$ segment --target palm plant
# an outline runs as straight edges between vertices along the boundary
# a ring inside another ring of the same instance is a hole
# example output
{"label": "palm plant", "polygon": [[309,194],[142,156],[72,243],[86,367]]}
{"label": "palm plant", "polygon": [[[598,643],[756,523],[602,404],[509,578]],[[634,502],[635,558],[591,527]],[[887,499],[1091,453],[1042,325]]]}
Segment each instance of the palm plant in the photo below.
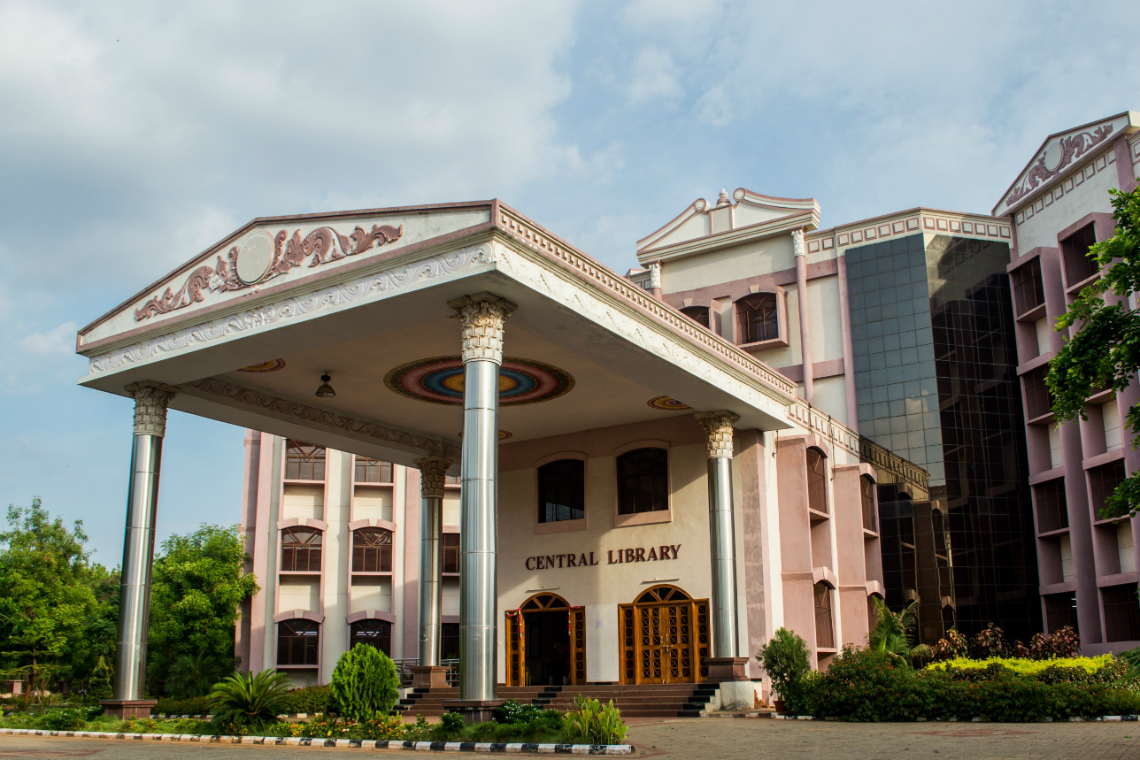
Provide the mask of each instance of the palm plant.
{"label": "palm plant", "polygon": [[167,693],[174,697],[182,699],[202,696],[209,693],[212,687],[230,668],[218,662],[218,658],[201,649],[196,655],[184,654],[178,657],[171,666],[166,683]]}
{"label": "palm plant", "polygon": [[240,728],[257,729],[277,721],[277,715],[289,710],[291,698],[288,692],[290,681],[286,674],[269,670],[265,670],[255,674],[234,673],[215,685],[211,697],[214,702],[214,720],[220,724],[233,724]]}
{"label": "palm plant", "polygon": [[894,613],[879,597],[872,597],[876,610],[877,619],[868,636],[868,648],[872,651],[887,653],[910,665],[915,660],[930,656],[930,648],[926,645],[913,643],[912,629],[916,626],[917,610],[917,601],[911,601],[900,613]]}

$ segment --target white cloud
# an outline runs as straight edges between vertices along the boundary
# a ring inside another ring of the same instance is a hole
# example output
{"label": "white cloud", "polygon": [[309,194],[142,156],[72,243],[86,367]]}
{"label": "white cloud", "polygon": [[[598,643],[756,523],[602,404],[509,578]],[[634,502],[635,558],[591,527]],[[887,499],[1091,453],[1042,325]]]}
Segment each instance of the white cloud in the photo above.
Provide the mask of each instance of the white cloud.
{"label": "white cloud", "polygon": [[726,124],[732,119],[733,113],[731,98],[727,93],[723,84],[719,84],[707,90],[697,101],[694,107],[694,111],[700,120],[713,126],[722,126]]}
{"label": "white cloud", "polygon": [[654,46],[646,46],[640,49],[633,63],[627,88],[629,98],[635,105],[658,98],[670,100],[680,97],[683,93],[683,89],[678,79],[678,71],[670,52]]}
{"label": "white cloud", "polygon": [[79,327],[76,323],[68,321],[46,332],[33,332],[18,339],[18,346],[24,351],[32,356],[43,357],[69,356],[74,353],[76,333]]}

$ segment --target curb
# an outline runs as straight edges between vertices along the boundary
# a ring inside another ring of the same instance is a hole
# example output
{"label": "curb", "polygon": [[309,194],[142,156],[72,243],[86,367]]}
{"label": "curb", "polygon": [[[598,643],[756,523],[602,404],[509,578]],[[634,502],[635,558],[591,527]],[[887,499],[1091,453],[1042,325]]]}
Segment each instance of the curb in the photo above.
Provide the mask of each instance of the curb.
{"label": "curb", "polygon": [[[1140,722],[1140,715],[1124,715],[1122,716],[1101,716],[1085,718],[1081,717],[1071,717],[1066,720],[1055,721],[1051,718],[1046,718],[1035,721],[1017,721],[1022,723],[1033,722]],[[830,721],[838,721],[837,717],[829,717],[802,716],[779,714],[771,714],[772,719],[783,720]],[[967,721],[954,718],[943,719],[939,718],[934,719],[918,718],[915,722],[989,722],[980,717],[975,717]]]}
{"label": "curb", "polygon": [[0,735],[15,735],[90,738],[147,741],[184,742],[210,744],[244,744],[278,746],[307,746],[305,747],[460,752],[522,753],[593,755],[629,755],[632,751],[632,745],[543,744],[535,743],[494,743],[321,739],[286,737],[170,734],[132,734],[79,731],[55,731],[0,728]]}

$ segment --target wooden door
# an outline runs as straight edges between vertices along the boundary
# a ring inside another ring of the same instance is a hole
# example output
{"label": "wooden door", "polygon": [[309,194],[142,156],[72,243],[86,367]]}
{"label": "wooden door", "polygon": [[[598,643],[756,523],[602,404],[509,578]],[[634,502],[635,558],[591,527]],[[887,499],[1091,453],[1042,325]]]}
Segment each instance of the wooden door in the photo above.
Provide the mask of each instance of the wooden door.
{"label": "wooden door", "polygon": [[525,624],[523,614],[521,610],[506,613],[506,625],[508,633],[508,652],[507,685],[518,686],[526,684],[525,648]]}
{"label": "wooden door", "polygon": [[635,603],[619,606],[619,614],[622,682],[627,684],[692,683],[702,679],[705,673],[702,663],[709,651],[707,600],[692,600],[682,591],[673,587],[656,587],[641,595]]}

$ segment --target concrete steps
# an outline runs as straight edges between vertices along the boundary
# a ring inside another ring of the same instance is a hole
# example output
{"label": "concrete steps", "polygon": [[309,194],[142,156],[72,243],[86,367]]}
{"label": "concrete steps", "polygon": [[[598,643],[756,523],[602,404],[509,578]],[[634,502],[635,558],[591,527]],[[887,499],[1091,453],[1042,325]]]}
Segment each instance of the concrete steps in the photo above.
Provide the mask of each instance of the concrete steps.
{"label": "concrete steps", "polygon": [[[699,717],[716,691],[716,685],[696,684],[664,684],[656,685],[516,686],[499,686],[498,697],[505,700],[512,699],[520,703],[558,710],[564,712],[572,708],[575,698],[580,695],[600,700],[604,705],[612,699],[625,717]],[[460,698],[458,688],[450,688],[414,689],[395,707],[393,712],[431,717],[444,713],[443,702]]]}

